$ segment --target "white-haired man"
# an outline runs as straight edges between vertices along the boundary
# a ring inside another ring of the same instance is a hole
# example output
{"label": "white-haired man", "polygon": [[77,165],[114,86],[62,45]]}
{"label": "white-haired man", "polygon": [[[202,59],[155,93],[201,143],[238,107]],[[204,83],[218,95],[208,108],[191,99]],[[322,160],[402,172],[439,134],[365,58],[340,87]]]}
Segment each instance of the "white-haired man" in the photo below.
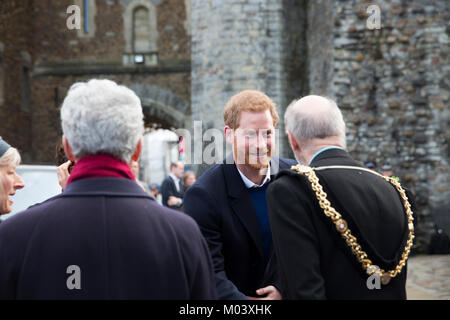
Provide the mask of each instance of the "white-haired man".
{"label": "white-haired man", "polygon": [[12,217],[0,225],[0,299],[214,299],[216,295],[211,262],[206,243],[193,219],[183,214],[159,205],[137,185],[129,166],[131,161],[138,161],[142,146],[142,135],[144,131],[142,107],[139,99],[132,90],[108,80],[92,80],[86,83],[76,83],[70,89],[62,105],[61,114],[64,148],[67,158],[75,163],[63,193]]}
{"label": "white-haired man", "polygon": [[345,124],[337,104],[328,98],[317,96],[307,96],[291,104],[287,109],[285,116],[286,131],[293,151],[300,164],[290,170],[282,171],[268,189],[267,198],[275,251],[279,262],[282,293],[286,299],[405,299],[406,261],[413,239],[412,213],[404,193],[395,180],[388,181],[353,159],[345,150]]}

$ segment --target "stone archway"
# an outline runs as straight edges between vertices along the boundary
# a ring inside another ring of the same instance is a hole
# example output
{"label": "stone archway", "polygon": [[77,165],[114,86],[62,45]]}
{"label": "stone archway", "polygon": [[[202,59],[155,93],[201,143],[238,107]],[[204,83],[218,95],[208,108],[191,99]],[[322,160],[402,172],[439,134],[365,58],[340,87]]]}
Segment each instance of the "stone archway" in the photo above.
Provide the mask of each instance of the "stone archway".
{"label": "stone archway", "polygon": [[160,123],[162,128],[185,128],[190,122],[191,111],[190,110],[190,104],[176,95],[172,91],[158,87],[159,86],[140,84],[134,84],[129,87],[140,97],[146,122],[152,121]]}

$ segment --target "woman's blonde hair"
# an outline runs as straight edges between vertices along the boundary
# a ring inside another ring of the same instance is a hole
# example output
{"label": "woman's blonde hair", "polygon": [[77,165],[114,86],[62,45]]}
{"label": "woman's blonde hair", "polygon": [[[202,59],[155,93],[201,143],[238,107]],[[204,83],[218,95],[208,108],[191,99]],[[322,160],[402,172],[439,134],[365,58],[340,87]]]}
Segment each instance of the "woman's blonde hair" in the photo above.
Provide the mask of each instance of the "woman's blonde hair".
{"label": "woman's blonde hair", "polygon": [[12,165],[17,166],[19,165],[21,161],[21,157],[17,149],[12,147],[10,147],[0,158],[0,166]]}
{"label": "woman's blonde hair", "polygon": [[190,170],[189,170],[185,172],[182,179],[184,184],[186,184],[186,181],[189,176],[193,175],[195,179],[196,177],[196,176],[194,172]]}

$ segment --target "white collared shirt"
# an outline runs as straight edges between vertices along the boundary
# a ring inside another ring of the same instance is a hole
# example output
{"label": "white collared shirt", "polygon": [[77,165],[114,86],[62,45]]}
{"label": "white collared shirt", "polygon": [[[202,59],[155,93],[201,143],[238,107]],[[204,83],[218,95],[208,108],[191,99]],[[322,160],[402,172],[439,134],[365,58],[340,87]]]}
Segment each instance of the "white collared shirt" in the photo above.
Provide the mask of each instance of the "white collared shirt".
{"label": "white collared shirt", "polygon": [[177,191],[180,192],[180,189],[179,180],[176,176],[171,173],[168,175],[174,180]]}
{"label": "white collared shirt", "polygon": [[245,185],[248,189],[250,188],[261,187],[265,184],[270,181],[270,172],[271,174],[270,164],[269,164],[266,175],[262,183],[259,185],[256,184],[249,179],[241,172],[237,166],[236,167]]}

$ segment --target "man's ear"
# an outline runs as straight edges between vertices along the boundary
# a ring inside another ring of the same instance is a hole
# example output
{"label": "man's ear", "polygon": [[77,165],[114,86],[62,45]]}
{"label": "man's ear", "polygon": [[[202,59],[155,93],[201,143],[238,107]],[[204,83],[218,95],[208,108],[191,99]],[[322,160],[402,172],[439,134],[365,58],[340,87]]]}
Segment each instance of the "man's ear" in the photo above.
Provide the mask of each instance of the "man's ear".
{"label": "man's ear", "polygon": [[288,131],[287,131],[289,142],[294,152],[298,152],[300,151],[300,147],[298,143],[294,138],[290,132]]}
{"label": "man's ear", "polygon": [[136,147],[132,156],[131,160],[138,162],[142,152],[143,142],[143,138],[141,137]]}
{"label": "man's ear", "polygon": [[225,137],[227,142],[232,145],[234,141],[234,134],[233,129],[228,126],[225,126],[224,129]]}
{"label": "man's ear", "polygon": [[65,154],[67,158],[73,162],[77,161],[76,160],[71,147],[66,137],[64,135],[62,138],[62,143]]}

